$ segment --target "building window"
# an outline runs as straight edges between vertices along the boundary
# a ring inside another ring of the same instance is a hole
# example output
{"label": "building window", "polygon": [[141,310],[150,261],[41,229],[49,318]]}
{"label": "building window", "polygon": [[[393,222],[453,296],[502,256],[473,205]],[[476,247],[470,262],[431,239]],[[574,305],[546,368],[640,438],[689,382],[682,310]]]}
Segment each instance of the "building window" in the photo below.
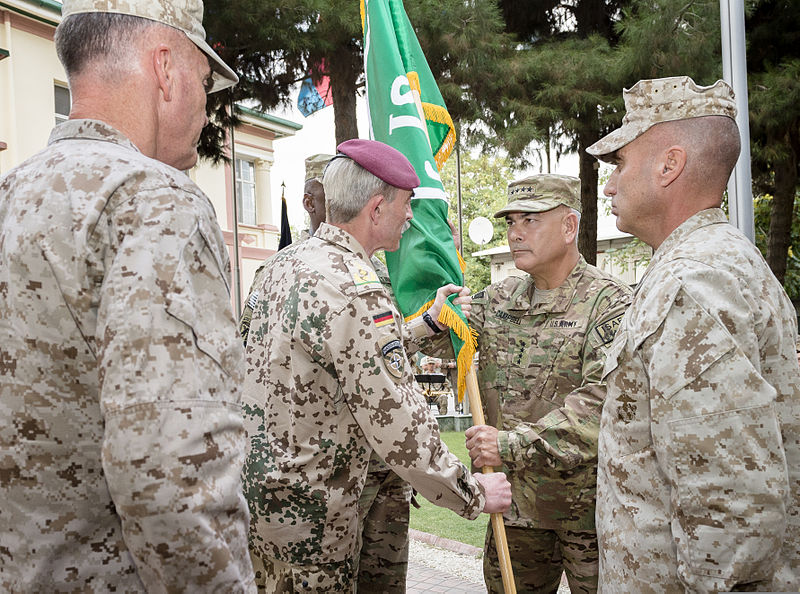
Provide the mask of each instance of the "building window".
{"label": "building window", "polygon": [[56,84],[54,88],[55,120],[56,125],[61,123],[67,120],[70,112],[71,104],[71,98],[69,88]]}
{"label": "building window", "polygon": [[254,162],[250,160],[235,158],[236,182],[236,187],[238,218],[240,223],[250,225],[256,225],[256,204],[255,181],[255,169]]}

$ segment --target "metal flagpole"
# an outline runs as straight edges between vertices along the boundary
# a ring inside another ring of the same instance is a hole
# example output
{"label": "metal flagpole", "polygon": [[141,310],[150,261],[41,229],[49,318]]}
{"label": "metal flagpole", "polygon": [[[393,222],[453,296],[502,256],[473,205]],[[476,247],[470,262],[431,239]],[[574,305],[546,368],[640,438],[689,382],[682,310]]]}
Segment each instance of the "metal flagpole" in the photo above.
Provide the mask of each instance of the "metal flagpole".
{"label": "metal flagpole", "polygon": [[737,109],[736,121],[739,129],[741,141],[741,152],[728,184],[728,196],[729,214],[731,223],[743,232],[751,242],[755,242],[752,188],[748,99],[745,41],[745,24],[743,0],[720,0],[720,10],[723,70],[723,78],[734,90]]}
{"label": "metal flagpole", "polygon": [[230,152],[232,179],[233,243],[233,272],[234,298],[234,310],[237,323],[241,316],[241,281],[238,226],[238,211],[236,183],[236,173],[234,127],[233,119],[234,115],[234,107],[233,94],[231,90],[230,97],[230,102],[231,122],[229,130],[230,142]]}
{"label": "metal flagpole", "polygon": [[458,225],[459,243],[461,247],[462,255],[463,253],[463,235],[462,212],[462,198],[461,175],[460,143],[460,142],[456,141],[456,148],[457,184],[457,194],[458,216]]}

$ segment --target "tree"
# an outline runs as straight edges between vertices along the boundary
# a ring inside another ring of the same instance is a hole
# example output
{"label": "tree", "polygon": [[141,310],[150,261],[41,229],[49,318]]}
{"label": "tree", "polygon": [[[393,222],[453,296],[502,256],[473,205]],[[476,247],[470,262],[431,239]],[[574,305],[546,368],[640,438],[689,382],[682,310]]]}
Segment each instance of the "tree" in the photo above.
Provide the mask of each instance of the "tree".
{"label": "tree", "polygon": [[489,124],[500,136],[500,141],[517,164],[529,163],[530,144],[548,142],[551,137],[559,137],[565,142],[556,149],[578,152],[581,187],[582,219],[578,241],[579,249],[589,263],[596,263],[597,204],[598,167],[594,159],[584,150],[610,129],[602,116],[605,112],[618,110],[620,86],[615,78],[613,49],[619,39],[614,25],[626,0],[574,0],[563,2],[547,0],[535,6],[513,0],[500,0],[507,32],[516,34],[520,42],[507,69],[508,81],[504,83],[504,97]]}
{"label": "tree", "polygon": [[[490,283],[490,268],[488,260],[471,256],[474,252],[506,244],[506,227],[504,219],[494,219],[493,214],[507,203],[507,185],[513,178],[514,172],[508,159],[501,157],[491,157],[484,154],[473,156],[468,151],[464,151],[461,158],[462,208],[462,220],[464,228],[462,255],[467,265],[465,276],[465,284],[475,292],[482,289]],[[450,199],[450,217],[457,229],[457,168],[455,155],[445,163],[441,173],[443,185]],[[479,216],[488,217],[493,223],[495,234],[487,245],[477,245],[468,236],[466,231],[470,222]]]}
{"label": "tree", "polygon": [[768,232],[765,243],[765,258],[776,277],[790,290],[791,275],[787,273],[787,264],[790,268],[798,246],[793,228],[796,219],[793,215],[800,183],[800,4],[785,0],[756,0],[747,19],[748,43],[748,86],[750,109],[753,184],[757,194],[756,206],[770,205]]}
{"label": "tree", "polygon": [[[356,92],[363,84],[362,30],[358,3],[353,0],[206,0],[206,15],[204,22],[209,39],[222,58],[240,75],[241,81],[233,91],[211,99],[208,110],[215,118],[205,132],[201,148],[203,155],[219,158],[225,129],[231,122],[227,108],[231,101],[255,100],[263,111],[292,102],[297,86],[310,72],[315,81],[324,75],[329,76],[332,91],[337,143],[358,136],[356,121]],[[494,88],[486,83],[500,74],[492,61],[504,48],[499,15],[492,0],[441,0],[433,4],[427,0],[407,0],[406,7],[454,119],[467,124],[480,115],[490,99],[479,100]]]}

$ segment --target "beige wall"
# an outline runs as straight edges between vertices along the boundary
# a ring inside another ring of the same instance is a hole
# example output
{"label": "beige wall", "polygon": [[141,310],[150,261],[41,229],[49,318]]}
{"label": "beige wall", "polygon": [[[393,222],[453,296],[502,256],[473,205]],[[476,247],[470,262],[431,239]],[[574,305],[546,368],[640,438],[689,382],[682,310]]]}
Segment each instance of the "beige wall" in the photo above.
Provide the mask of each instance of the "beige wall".
{"label": "beige wall", "polygon": [[[60,15],[34,2],[11,0],[21,7],[19,13],[0,7],[0,48],[9,51],[9,56],[0,61],[0,141],[8,146],[0,152],[0,175],[44,148],[55,123],[54,87],[57,82],[66,87],[66,77],[56,55],[53,36]],[[277,249],[279,238],[280,211],[275,212],[270,187],[271,166],[274,161],[273,141],[294,133],[295,124],[284,122],[280,124],[251,113],[241,114],[243,124],[235,131],[236,156],[254,161],[255,166],[257,225],[239,225],[241,299],[245,298],[256,270],[263,260]],[[209,197],[214,207],[231,255],[233,251],[232,177],[230,165],[213,165],[207,161],[200,161],[188,174]],[[20,13],[35,14],[38,18],[29,18]],[[232,295],[232,304],[238,298]]]}
{"label": "beige wall", "polygon": [[54,93],[53,86],[56,81],[63,84],[67,81],[64,72],[57,58],[52,38],[53,27],[15,15],[6,10],[0,9],[0,47],[10,52],[10,56],[0,62],[0,141],[7,143],[8,148],[0,153],[0,172],[6,172],[14,165],[28,158],[46,146],[47,140],[55,122]]}

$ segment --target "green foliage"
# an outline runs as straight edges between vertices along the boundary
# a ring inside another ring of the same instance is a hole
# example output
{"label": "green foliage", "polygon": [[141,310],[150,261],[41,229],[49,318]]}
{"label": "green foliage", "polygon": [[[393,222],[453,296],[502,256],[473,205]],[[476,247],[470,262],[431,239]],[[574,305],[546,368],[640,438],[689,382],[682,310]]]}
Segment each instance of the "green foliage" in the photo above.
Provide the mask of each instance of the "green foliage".
{"label": "green foliage", "polygon": [[[476,520],[472,521],[462,518],[450,510],[435,505],[418,495],[417,500],[421,505],[420,509],[411,508],[410,521],[411,528],[467,544],[482,548],[489,519],[489,515],[481,514]],[[465,445],[465,438],[462,432],[444,432],[440,435],[448,448],[466,465],[470,466],[470,460]]]}
{"label": "green foliage", "polygon": [[[796,304],[800,299],[800,192],[796,192],[795,196],[791,229],[791,239],[787,257],[787,267],[783,285],[790,298]],[[770,215],[773,197],[767,194],[754,197],[754,216],[756,245],[766,258]]]}
{"label": "green foliage", "polygon": [[[482,154],[473,156],[465,150],[461,156],[462,212],[463,236],[462,255],[467,265],[465,276],[466,285],[476,292],[482,289],[490,283],[490,266],[488,257],[473,257],[471,253],[506,244],[506,232],[504,219],[494,219],[493,214],[507,203],[507,186],[514,176],[508,159],[500,156],[492,157]],[[443,185],[450,198],[450,217],[457,229],[458,203],[456,158],[454,154],[446,163],[441,173]],[[488,244],[481,246],[474,243],[469,237],[467,232],[470,222],[478,216],[486,217],[493,222],[494,232],[492,239]]]}

